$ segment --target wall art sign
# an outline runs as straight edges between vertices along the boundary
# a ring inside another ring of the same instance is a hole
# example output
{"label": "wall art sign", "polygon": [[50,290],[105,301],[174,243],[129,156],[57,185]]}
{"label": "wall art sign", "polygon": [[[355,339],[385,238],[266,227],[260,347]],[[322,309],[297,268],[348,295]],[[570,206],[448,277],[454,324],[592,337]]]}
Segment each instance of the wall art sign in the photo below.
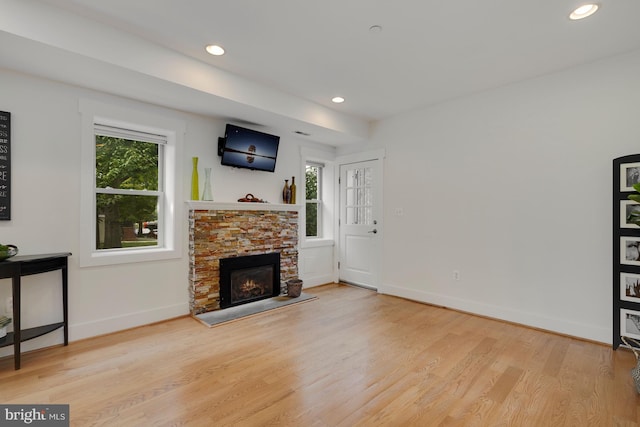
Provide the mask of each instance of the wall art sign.
{"label": "wall art sign", "polygon": [[0,111],[0,220],[11,220],[11,173],[10,150],[10,140],[11,136],[10,121],[10,113],[6,112]]}

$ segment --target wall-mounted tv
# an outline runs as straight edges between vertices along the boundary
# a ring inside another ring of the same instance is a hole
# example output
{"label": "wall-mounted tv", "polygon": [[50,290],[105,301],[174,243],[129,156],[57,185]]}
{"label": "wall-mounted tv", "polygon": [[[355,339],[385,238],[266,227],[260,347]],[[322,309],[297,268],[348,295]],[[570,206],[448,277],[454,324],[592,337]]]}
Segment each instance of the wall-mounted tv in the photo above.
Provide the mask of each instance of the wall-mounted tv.
{"label": "wall-mounted tv", "polygon": [[221,141],[219,153],[221,156],[221,164],[223,165],[262,171],[274,172],[280,137],[230,124],[226,124],[225,138]]}

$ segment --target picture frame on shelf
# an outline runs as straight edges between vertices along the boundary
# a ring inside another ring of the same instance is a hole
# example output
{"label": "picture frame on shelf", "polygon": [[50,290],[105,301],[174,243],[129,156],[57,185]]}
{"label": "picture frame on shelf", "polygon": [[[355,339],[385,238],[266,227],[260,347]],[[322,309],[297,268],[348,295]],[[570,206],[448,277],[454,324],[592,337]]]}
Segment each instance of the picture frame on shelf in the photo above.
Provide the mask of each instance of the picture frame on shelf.
{"label": "picture frame on shelf", "polygon": [[628,222],[629,215],[633,212],[640,214],[640,203],[630,200],[620,200],[620,228],[625,228],[636,229],[640,230],[640,227],[634,223]]}
{"label": "picture frame on shelf", "polygon": [[638,266],[640,266],[640,236],[622,236],[620,239],[620,264]]}
{"label": "picture frame on shelf", "polygon": [[620,299],[626,301],[637,303],[640,303],[640,274],[621,272],[620,275]]}
{"label": "picture frame on shelf", "polygon": [[626,192],[635,191],[633,187],[634,184],[640,183],[640,162],[633,163],[625,163],[620,165],[620,192]]}
{"label": "picture frame on shelf", "polygon": [[640,311],[631,310],[627,309],[620,309],[620,334],[623,336],[640,339]]}

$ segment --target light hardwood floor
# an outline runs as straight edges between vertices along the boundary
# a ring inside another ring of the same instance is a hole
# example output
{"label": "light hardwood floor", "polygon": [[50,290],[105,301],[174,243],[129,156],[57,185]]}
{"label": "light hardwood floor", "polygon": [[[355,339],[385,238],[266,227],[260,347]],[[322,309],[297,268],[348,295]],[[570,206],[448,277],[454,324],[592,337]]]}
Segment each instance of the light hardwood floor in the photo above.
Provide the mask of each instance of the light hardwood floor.
{"label": "light hardwood floor", "polygon": [[344,285],[329,285],[310,289],[319,299],[208,329],[190,316],[24,355],[21,371],[14,371],[12,358],[0,359],[0,403],[70,403],[71,426],[379,426],[638,426],[638,399],[629,372],[636,362],[630,350],[612,351],[610,347],[392,297]]}

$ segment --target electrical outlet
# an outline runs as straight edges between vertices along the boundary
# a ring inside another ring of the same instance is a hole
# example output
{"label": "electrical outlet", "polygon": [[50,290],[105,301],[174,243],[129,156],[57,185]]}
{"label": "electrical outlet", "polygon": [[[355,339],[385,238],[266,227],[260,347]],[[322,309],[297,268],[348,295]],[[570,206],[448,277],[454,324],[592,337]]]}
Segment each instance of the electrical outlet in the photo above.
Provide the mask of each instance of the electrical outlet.
{"label": "electrical outlet", "polygon": [[454,270],[453,273],[453,278],[455,281],[459,281],[460,279],[460,271],[458,270]]}

